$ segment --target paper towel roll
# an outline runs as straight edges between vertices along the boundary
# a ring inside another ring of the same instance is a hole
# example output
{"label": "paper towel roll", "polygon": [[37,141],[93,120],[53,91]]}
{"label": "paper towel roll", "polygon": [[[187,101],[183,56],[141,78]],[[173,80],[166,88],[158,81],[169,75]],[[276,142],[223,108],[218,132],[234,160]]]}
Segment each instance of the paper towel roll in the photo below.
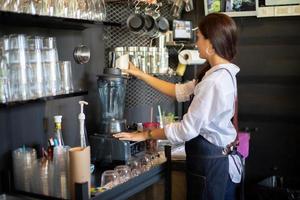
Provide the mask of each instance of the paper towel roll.
{"label": "paper towel roll", "polygon": [[202,64],[206,62],[206,60],[199,57],[199,53],[198,50],[184,50],[179,53],[178,58],[180,63],[185,65]]}
{"label": "paper towel roll", "polygon": [[[72,148],[69,150],[70,168],[70,184],[72,199],[75,199],[75,183],[83,183],[88,182],[88,186],[90,192],[90,190],[91,181],[90,168],[90,148],[89,146],[85,148],[78,147]],[[89,196],[90,198],[90,193],[89,191]]]}

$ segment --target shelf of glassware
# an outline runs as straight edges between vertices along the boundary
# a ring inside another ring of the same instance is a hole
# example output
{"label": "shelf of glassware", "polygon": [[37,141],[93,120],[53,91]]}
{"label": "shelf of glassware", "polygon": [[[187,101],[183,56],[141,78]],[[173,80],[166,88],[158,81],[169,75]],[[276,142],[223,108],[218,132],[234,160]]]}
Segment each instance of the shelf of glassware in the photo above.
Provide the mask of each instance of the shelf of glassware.
{"label": "shelf of glassware", "polygon": [[60,94],[51,96],[45,96],[34,99],[23,100],[17,101],[8,102],[4,103],[0,103],[0,107],[8,107],[30,103],[43,101],[47,101],[56,99],[60,99],[64,98],[80,96],[87,95],[88,93],[88,91],[84,90],[78,90],[73,92]]}
{"label": "shelf of glassware", "polygon": [[256,0],[256,3],[257,17],[273,17],[292,16],[299,16],[300,14],[300,5],[290,5],[272,6],[260,6],[258,0]]}
{"label": "shelf of glassware", "polygon": [[36,15],[29,14],[23,13],[19,13],[7,11],[1,11],[0,9],[0,24],[8,25],[13,26],[28,26],[33,27],[31,26],[47,28],[70,29],[75,29],[80,30],[101,25],[116,26],[121,26],[121,23],[105,21],[96,21],[92,20],[78,19],[59,17],[52,16]]}

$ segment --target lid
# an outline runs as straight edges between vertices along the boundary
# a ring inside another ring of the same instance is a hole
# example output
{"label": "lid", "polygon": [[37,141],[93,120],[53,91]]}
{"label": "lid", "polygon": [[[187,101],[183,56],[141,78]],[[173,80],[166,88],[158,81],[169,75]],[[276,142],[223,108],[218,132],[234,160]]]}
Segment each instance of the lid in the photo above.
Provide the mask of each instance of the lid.
{"label": "lid", "polygon": [[117,68],[104,68],[103,74],[104,72],[104,74],[113,75],[121,75],[121,69]]}
{"label": "lid", "polygon": [[106,67],[108,68],[104,68],[103,73],[102,75],[98,75],[98,81],[101,80],[106,80],[119,81],[126,80],[127,78],[123,76],[122,77],[122,73],[121,69],[117,68],[110,68]]}

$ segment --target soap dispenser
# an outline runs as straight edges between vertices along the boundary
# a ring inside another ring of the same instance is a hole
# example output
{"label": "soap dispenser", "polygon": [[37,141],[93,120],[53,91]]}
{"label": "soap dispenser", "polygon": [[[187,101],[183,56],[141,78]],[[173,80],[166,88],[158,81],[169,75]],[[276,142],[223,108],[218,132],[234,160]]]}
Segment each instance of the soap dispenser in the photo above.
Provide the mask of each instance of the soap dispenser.
{"label": "soap dispenser", "polygon": [[86,141],[84,121],[85,121],[85,115],[83,111],[84,105],[88,105],[88,103],[84,101],[79,101],[80,107],[80,112],[78,116],[80,128],[79,133],[80,131],[80,147],[75,147],[70,149],[69,153],[70,163],[70,187],[72,200],[76,198],[75,184],[77,183],[86,184],[88,185],[88,195],[90,198],[90,192],[89,188],[91,187],[91,181],[90,166],[91,162],[90,157],[90,146],[87,146]]}
{"label": "soap dispenser", "polygon": [[85,119],[85,115],[83,111],[84,105],[88,105],[89,104],[85,101],[79,101],[80,107],[81,112],[80,112],[78,116],[80,127],[80,143],[82,148],[84,148],[88,145],[86,145],[86,141],[85,136],[86,138],[85,132],[85,128],[84,123]]}

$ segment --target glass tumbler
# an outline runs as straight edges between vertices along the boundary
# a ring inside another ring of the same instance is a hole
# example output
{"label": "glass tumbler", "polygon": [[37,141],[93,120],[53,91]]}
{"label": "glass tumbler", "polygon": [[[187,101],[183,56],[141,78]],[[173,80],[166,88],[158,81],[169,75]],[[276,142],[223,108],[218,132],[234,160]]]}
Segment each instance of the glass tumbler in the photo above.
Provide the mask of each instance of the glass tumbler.
{"label": "glass tumbler", "polygon": [[134,177],[140,175],[142,171],[141,166],[141,164],[137,158],[132,157],[127,163],[131,170],[131,177]]}
{"label": "glass tumbler", "polygon": [[23,0],[22,5],[22,12],[35,15],[38,15],[42,13],[42,0]]}
{"label": "glass tumbler", "polygon": [[10,50],[6,52],[8,56],[9,60],[8,59],[9,79],[10,100],[12,101],[25,100],[30,98],[31,97],[30,90],[31,70],[29,64],[28,66],[27,57],[28,51],[24,49],[21,48],[19,49]]}
{"label": "glass tumbler", "polygon": [[68,17],[71,18],[76,18],[77,8],[78,10],[78,4],[77,0],[69,0],[68,3],[68,9],[67,7],[68,11]]}
{"label": "glass tumbler", "polygon": [[151,168],[153,164],[152,163],[152,159],[150,154],[145,154],[144,157],[142,157],[140,161],[141,163],[141,168],[143,172],[149,171]]}
{"label": "glass tumbler", "polygon": [[1,0],[0,2],[0,6],[1,10],[6,11],[12,11],[12,8],[13,4],[12,0]]}
{"label": "glass tumbler", "polygon": [[59,64],[61,76],[61,88],[63,93],[69,93],[73,91],[74,89],[73,85],[72,72],[71,65],[71,61],[60,61]]}
{"label": "glass tumbler", "polygon": [[32,98],[36,98],[44,96],[43,76],[42,59],[42,50],[41,52],[42,44],[42,38],[40,37],[29,37],[27,38],[28,46],[28,60],[31,70],[31,74],[32,74],[30,86],[32,95]]}
{"label": "glass tumbler", "polygon": [[100,21],[104,21],[106,18],[106,12],[105,1],[103,0],[93,0],[94,2],[95,8],[95,12],[93,18],[93,20]]}
{"label": "glass tumbler", "polygon": [[10,35],[9,36],[9,48],[10,50],[19,49],[27,49],[27,44],[28,44],[26,40],[26,36],[23,34],[12,34]]}
{"label": "glass tumbler", "polygon": [[116,166],[114,170],[119,174],[119,179],[120,183],[123,183],[127,181],[131,178],[131,171],[129,166],[125,165],[118,165],[120,166]]}
{"label": "glass tumbler", "polygon": [[119,176],[117,172],[113,170],[107,170],[103,172],[101,176],[101,187],[102,187],[106,189],[110,189],[114,187],[119,184]]}
{"label": "glass tumbler", "polygon": [[44,38],[43,39],[43,43],[42,41],[43,47],[43,49],[55,49],[57,48],[56,43],[56,38],[54,37],[46,37]]}
{"label": "glass tumbler", "polygon": [[0,103],[4,103],[8,101],[9,95],[8,78],[8,71],[6,59],[4,56],[3,58],[0,54]]}
{"label": "glass tumbler", "polygon": [[42,60],[43,74],[44,86],[44,90],[46,95],[56,95],[60,93],[61,93],[61,77],[58,60],[57,50],[55,49],[43,49],[42,52]]}

